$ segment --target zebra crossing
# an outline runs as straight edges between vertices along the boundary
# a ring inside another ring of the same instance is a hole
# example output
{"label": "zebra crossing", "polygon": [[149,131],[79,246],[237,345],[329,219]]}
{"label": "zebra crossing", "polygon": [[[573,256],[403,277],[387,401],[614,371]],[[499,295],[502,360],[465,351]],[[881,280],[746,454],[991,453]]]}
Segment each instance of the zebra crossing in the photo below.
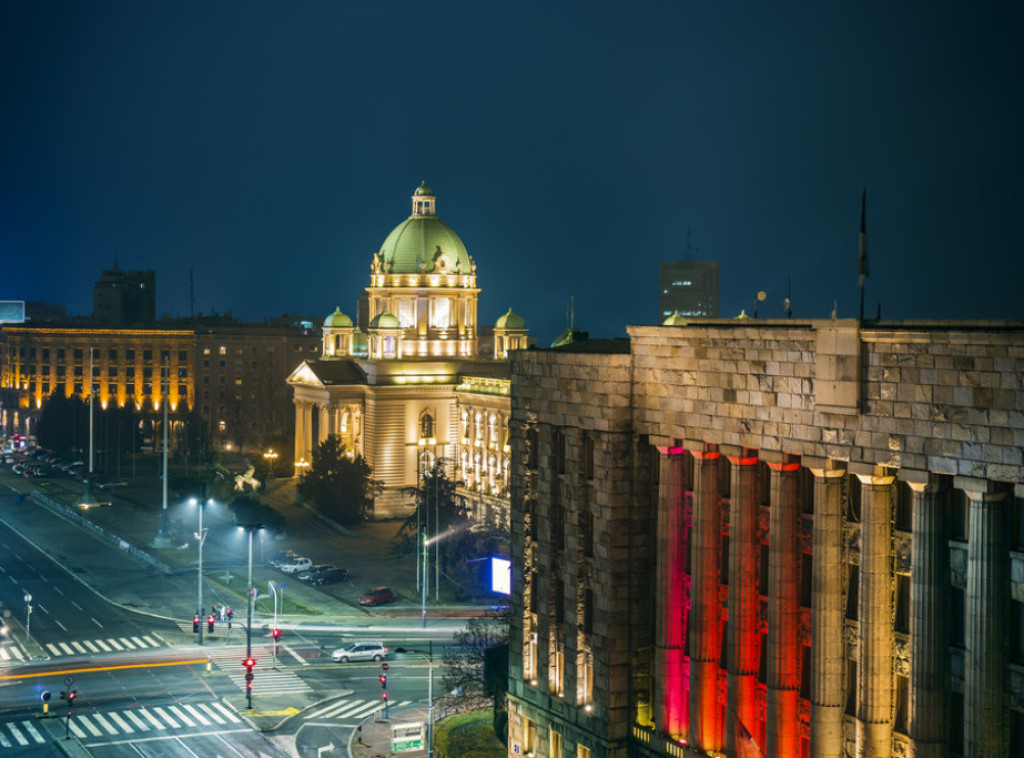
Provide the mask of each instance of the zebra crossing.
{"label": "zebra crossing", "polygon": [[[254,671],[253,694],[272,693],[276,694],[287,693],[296,693],[303,694],[312,693],[312,689],[297,675],[284,668],[273,670],[270,655],[264,652],[262,657],[254,651],[254,657],[258,659]],[[245,673],[243,662],[245,655],[244,646],[211,649],[209,655],[212,661],[244,692],[246,688]]]}
{"label": "zebra crossing", "polygon": [[28,657],[22,647],[17,643],[0,645],[0,665],[8,664],[18,661],[25,661]]}
{"label": "zebra crossing", "polygon": [[88,655],[129,652],[164,647],[162,642],[149,635],[50,643],[43,645],[48,653],[54,657],[74,655]]}
{"label": "zebra crossing", "polygon": [[[243,720],[231,710],[219,702],[140,707],[134,709],[74,713],[68,723],[71,732],[80,740],[90,740],[100,738],[163,734],[170,731],[203,727],[245,727]],[[49,740],[34,719],[23,719],[0,724],[0,749],[46,744]]]}
{"label": "zebra crossing", "polygon": [[[321,725],[356,725],[370,716],[375,712],[384,708],[384,703],[382,699],[342,699],[342,700],[308,712],[302,715],[302,720],[311,725],[315,722],[329,722]],[[400,708],[415,704],[412,700],[390,702],[389,709]]]}

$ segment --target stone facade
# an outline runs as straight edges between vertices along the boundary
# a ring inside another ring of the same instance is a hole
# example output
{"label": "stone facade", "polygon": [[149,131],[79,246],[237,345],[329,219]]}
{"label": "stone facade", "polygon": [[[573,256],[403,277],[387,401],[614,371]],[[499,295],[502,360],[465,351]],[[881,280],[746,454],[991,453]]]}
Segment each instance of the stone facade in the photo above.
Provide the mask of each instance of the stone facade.
{"label": "stone facade", "polygon": [[631,327],[629,341],[585,342],[559,350],[515,353],[511,410],[513,574],[509,755],[548,756],[551,743],[562,743],[562,756],[805,755],[1015,755],[1024,752],[1024,602],[1024,324],[886,323],[863,325],[849,321],[700,321],[679,327]]}

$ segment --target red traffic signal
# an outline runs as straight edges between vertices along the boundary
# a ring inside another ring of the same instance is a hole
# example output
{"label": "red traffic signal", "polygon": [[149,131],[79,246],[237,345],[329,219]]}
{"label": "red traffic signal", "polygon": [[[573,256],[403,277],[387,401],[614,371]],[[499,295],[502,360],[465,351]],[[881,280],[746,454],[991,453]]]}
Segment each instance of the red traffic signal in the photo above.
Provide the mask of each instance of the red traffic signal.
{"label": "red traffic signal", "polygon": [[386,688],[387,684],[387,676],[383,674],[381,674],[378,678],[381,684],[382,688]]}
{"label": "red traffic signal", "polygon": [[215,615],[211,615],[207,617],[208,629],[209,632],[213,632],[215,627]]}
{"label": "red traffic signal", "polygon": [[67,698],[69,702],[73,701],[76,697],[77,695],[77,691],[75,690],[70,690],[67,694]]}
{"label": "red traffic signal", "polygon": [[198,615],[193,616],[193,633],[197,633],[199,630],[200,619]]}
{"label": "red traffic signal", "polygon": [[272,630],[272,635],[275,641],[279,639],[281,634],[281,630],[277,628],[276,628]]}
{"label": "red traffic signal", "polygon": [[256,662],[255,658],[249,657],[243,661],[243,665],[251,672],[251,669],[255,666]]}

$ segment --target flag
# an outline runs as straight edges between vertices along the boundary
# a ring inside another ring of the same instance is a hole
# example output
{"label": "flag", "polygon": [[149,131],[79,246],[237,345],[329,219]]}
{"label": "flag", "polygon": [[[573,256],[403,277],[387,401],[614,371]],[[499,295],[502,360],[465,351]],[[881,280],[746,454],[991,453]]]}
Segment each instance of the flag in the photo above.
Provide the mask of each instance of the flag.
{"label": "flag", "polygon": [[866,226],[866,187],[862,194],[862,210],[858,249],[859,253],[858,258],[858,286],[863,287],[865,280],[869,274],[868,259],[868,248]]}

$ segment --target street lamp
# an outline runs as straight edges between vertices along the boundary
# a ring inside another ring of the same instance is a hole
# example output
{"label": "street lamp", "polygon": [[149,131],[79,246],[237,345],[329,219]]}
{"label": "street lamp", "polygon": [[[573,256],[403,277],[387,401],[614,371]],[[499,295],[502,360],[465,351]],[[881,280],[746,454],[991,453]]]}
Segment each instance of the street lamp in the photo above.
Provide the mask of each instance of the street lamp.
{"label": "street lamp", "polygon": [[302,500],[299,485],[305,472],[309,469],[310,463],[303,457],[294,463],[295,471],[295,475],[297,479],[296,488],[296,504],[301,504]]}
{"label": "street lamp", "polygon": [[[254,599],[254,590],[252,580],[252,562],[253,540],[253,531],[263,529],[263,524],[241,524],[239,526],[248,532],[248,586],[246,640],[246,662],[252,659],[251,635],[252,622]],[[247,704],[250,711],[252,710],[252,688],[247,686]]]}
{"label": "street lamp", "polygon": [[272,448],[265,452],[263,456],[268,463],[268,478],[273,480],[275,462],[279,455]]}
{"label": "street lamp", "polygon": [[395,652],[399,654],[405,654],[407,653],[416,654],[426,658],[428,662],[428,713],[427,736],[427,753],[428,758],[433,755],[432,748],[433,726],[433,698],[432,694],[433,674],[433,666],[432,641],[428,641],[428,651],[425,653],[419,650],[401,648],[403,647],[396,648]]}
{"label": "street lamp", "polygon": [[32,610],[31,600],[32,602],[32,595],[27,592],[24,596],[24,601],[26,604],[26,650],[30,643],[30,622]]}
{"label": "street lamp", "polygon": [[[197,616],[202,620],[204,615],[203,600],[203,549],[208,529],[203,528],[203,516],[204,504],[212,503],[212,499],[205,502],[196,498],[190,498],[189,503],[197,508],[198,520],[198,530],[194,533],[198,546],[198,566],[197,570],[198,580],[197,607]],[[198,644],[202,646],[203,636],[203,626],[200,622],[198,629]]]}

